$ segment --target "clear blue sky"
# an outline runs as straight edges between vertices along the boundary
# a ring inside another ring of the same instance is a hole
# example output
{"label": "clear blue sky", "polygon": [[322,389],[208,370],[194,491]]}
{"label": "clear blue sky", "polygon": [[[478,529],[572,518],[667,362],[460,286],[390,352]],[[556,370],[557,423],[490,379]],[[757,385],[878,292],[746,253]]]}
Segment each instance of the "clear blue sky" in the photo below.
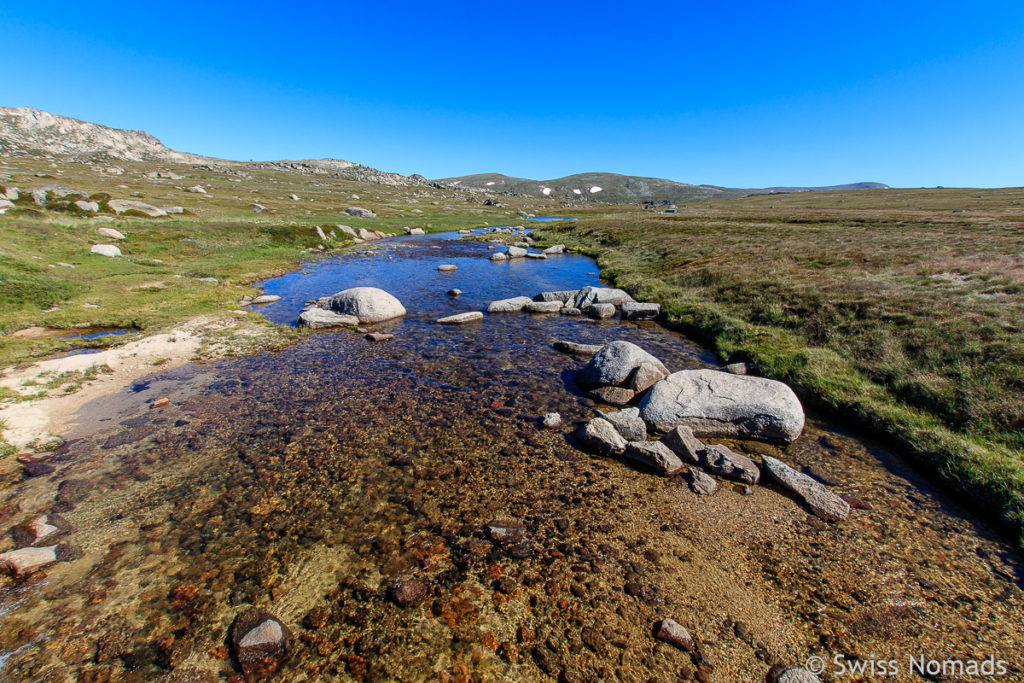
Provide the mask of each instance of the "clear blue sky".
{"label": "clear blue sky", "polygon": [[388,170],[438,177],[490,171],[540,179],[587,171],[609,171],[731,186],[812,185],[872,180],[899,186],[1024,186],[1024,0],[997,2],[706,2],[477,2],[288,2],[3,3],[0,7],[0,106],[26,105],[116,127],[145,129],[174,149],[236,159],[336,157]]}

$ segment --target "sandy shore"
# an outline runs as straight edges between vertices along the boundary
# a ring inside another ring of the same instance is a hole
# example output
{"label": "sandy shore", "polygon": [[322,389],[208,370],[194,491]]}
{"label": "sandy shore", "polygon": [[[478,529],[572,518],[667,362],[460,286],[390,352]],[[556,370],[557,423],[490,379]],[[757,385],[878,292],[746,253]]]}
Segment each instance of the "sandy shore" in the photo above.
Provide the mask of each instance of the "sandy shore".
{"label": "sandy shore", "polygon": [[[230,329],[246,336],[259,336],[263,330],[251,329],[246,319],[209,317],[194,318],[165,333],[154,335],[94,354],[81,354],[37,362],[22,368],[7,368],[0,372],[0,385],[28,397],[39,392],[39,385],[66,373],[81,375],[96,370],[96,375],[69,393],[59,386],[40,398],[0,406],[0,418],[4,423],[3,438],[20,449],[29,449],[54,437],[65,434],[76,425],[76,414],[82,406],[96,399],[121,391],[134,380],[160,370],[168,370],[198,359],[204,341],[211,333]],[[1,467],[11,467],[14,461],[11,457]],[[211,355],[219,355],[225,350],[214,348]]]}

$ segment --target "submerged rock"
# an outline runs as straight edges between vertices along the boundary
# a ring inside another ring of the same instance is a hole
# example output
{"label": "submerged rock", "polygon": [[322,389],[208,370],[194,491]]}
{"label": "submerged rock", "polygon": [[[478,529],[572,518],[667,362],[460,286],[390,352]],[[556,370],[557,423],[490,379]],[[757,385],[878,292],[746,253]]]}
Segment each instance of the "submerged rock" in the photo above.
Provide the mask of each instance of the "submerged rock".
{"label": "submerged rock", "polygon": [[264,677],[273,675],[289,657],[294,649],[293,636],[290,630],[282,622],[265,610],[253,608],[244,612],[237,617],[230,630],[229,639],[237,661],[244,675],[248,677]]}
{"label": "submerged rock", "polygon": [[815,515],[826,521],[842,521],[848,516],[850,508],[849,504],[839,496],[828,490],[825,486],[809,476],[798,472],[775,458],[764,455],[761,463],[772,479],[785,488],[798,495]]}
{"label": "submerged rock", "polygon": [[547,428],[554,429],[561,427],[563,423],[560,413],[546,413],[542,419],[542,425]]}
{"label": "submerged rock", "polygon": [[672,619],[664,619],[656,626],[655,635],[657,639],[670,644],[685,651],[692,651],[695,646],[694,640],[687,630]]}
{"label": "submerged rock", "polygon": [[584,446],[602,456],[622,455],[625,451],[628,444],[611,423],[602,418],[594,418],[576,432],[576,437]]}
{"label": "submerged rock", "polygon": [[665,475],[671,475],[681,470],[684,466],[681,460],[666,446],[658,441],[640,441],[628,443],[625,454],[629,458]]}
{"label": "submerged rock", "polygon": [[11,529],[11,535],[16,545],[20,548],[30,546],[37,546],[45,541],[51,540],[70,530],[70,526],[58,513],[48,515],[40,515],[22,524],[16,526]]}
{"label": "submerged rock", "polygon": [[462,324],[481,320],[483,317],[483,312],[475,311],[456,314],[438,319],[436,322],[443,324]]}
{"label": "submerged rock", "polygon": [[383,321],[406,315],[406,310],[399,300],[384,290],[373,287],[355,287],[337,293],[328,299],[327,308],[339,314],[356,316],[360,323],[371,323]]}
{"label": "submerged rock", "polygon": [[21,578],[52,564],[58,562],[58,545],[52,545],[43,547],[26,547],[0,554],[0,566],[16,578]]}
{"label": "submerged rock", "polygon": [[414,605],[424,599],[429,593],[429,587],[424,581],[416,579],[398,580],[390,586],[388,590],[388,596],[393,602],[401,607],[406,607]]}
{"label": "submerged rock", "polygon": [[385,333],[380,333],[372,332],[364,335],[364,338],[372,342],[381,342],[390,340],[394,338],[395,334]]}
{"label": "submerged rock", "polygon": [[713,473],[723,477],[749,484],[756,484],[760,479],[760,468],[749,458],[733,451],[724,445],[717,444],[706,447],[701,456],[701,462],[704,467]]}
{"label": "submerged rock", "polygon": [[791,442],[800,435],[804,424],[804,416],[801,404],[790,388],[783,383],[762,378],[732,375],[714,370],[703,369],[677,372],[656,383],[645,395],[640,405],[641,415],[651,428],[660,432],[666,432],[680,425],[690,426],[696,434],[743,437]]}
{"label": "submerged rock", "polygon": [[719,489],[719,484],[713,477],[697,468],[691,467],[688,471],[685,476],[690,486],[691,490],[699,495],[714,495]]}
{"label": "submerged rock", "polygon": [[686,426],[679,426],[667,433],[662,441],[686,462],[690,464],[696,465],[701,463],[702,454],[706,447],[700,440],[696,438],[691,428]]}
{"label": "submerged rock", "polygon": [[591,357],[604,348],[600,345],[595,345],[583,344],[569,341],[559,340],[553,343],[553,348],[557,351],[572,355],[586,357]]}
{"label": "submerged rock", "polygon": [[596,400],[609,405],[622,406],[629,404],[636,396],[635,392],[627,388],[611,386],[606,386],[588,390],[587,395]]}
{"label": "submerged rock", "polygon": [[336,327],[345,327],[359,325],[359,319],[351,315],[343,315],[317,307],[305,311],[300,315],[297,323],[299,327],[306,327],[310,329],[322,329]]}

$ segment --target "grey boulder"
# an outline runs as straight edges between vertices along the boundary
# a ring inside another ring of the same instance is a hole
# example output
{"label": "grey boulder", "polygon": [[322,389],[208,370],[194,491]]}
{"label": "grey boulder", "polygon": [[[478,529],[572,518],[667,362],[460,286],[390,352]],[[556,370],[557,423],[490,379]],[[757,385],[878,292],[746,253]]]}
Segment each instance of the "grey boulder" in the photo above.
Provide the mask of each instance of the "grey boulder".
{"label": "grey boulder", "polygon": [[618,411],[605,413],[601,411],[602,417],[613,425],[620,434],[628,441],[640,442],[645,440],[647,436],[646,425],[639,416],[639,409],[635,407],[630,407]]}
{"label": "grey boulder", "polygon": [[609,319],[614,317],[616,311],[614,305],[607,303],[599,303],[595,304],[592,304],[585,309],[589,316],[596,319]]}
{"label": "grey boulder", "polygon": [[488,304],[487,313],[510,312],[519,312],[533,301],[528,297],[520,296],[502,300],[493,301]]}
{"label": "grey boulder", "polygon": [[527,250],[519,247],[511,246],[506,249],[505,255],[508,259],[521,258],[525,257],[527,254]]}
{"label": "grey boulder", "polygon": [[558,301],[564,304],[573,299],[578,291],[579,290],[562,290],[560,291],[550,291],[542,292],[535,296],[533,300],[540,302]]}
{"label": "grey boulder", "polygon": [[371,323],[380,322],[403,316],[408,312],[398,299],[384,290],[372,287],[358,287],[340,291],[327,300],[327,308],[337,313],[357,317],[360,323]]}
{"label": "grey boulder", "polygon": [[626,386],[632,375],[641,365],[647,364],[664,376],[668,376],[668,370],[657,358],[632,343],[624,341],[615,341],[607,344],[594,356],[584,368],[577,373],[576,380],[582,387],[619,386]]}
{"label": "grey boulder", "polygon": [[615,306],[620,306],[622,303],[634,301],[624,290],[618,289],[588,286],[581,289],[576,295],[573,301],[573,306],[584,310],[589,306],[596,303],[609,303]]}
{"label": "grey boulder", "polygon": [[362,218],[375,218],[376,214],[372,211],[361,207],[350,207],[345,210],[345,213],[351,216]]}
{"label": "grey boulder", "polygon": [[624,454],[629,458],[646,466],[664,475],[671,475],[681,470],[684,466],[681,460],[666,446],[659,441],[629,442]]}
{"label": "grey boulder", "polygon": [[545,248],[542,253],[551,255],[564,253],[565,249],[565,244],[558,244]]}
{"label": "grey boulder", "polygon": [[691,428],[684,426],[678,426],[663,437],[662,441],[687,463],[696,465],[701,463],[702,454],[706,447],[694,434]]}
{"label": "grey boulder", "polygon": [[562,302],[556,301],[552,301],[542,302],[532,301],[524,307],[524,311],[531,313],[558,313],[563,306]]}
{"label": "grey boulder", "polygon": [[456,314],[438,319],[436,322],[443,324],[463,324],[478,321],[483,318],[483,312],[475,311]]}
{"label": "grey boulder", "polygon": [[651,428],[659,432],[666,432],[680,425],[690,426],[696,434],[740,437],[791,442],[799,436],[804,426],[804,415],[801,404],[791,389],[783,383],[763,378],[733,375],[713,370],[704,369],[677,372],[656,383],[645,395],[640,405],[641,415]]}
{"label": "grey boulder", "polygon": [[720,476],[749,484],[757,484],[760,478],[760,470],[754,462],[749,458],[733,451],[724,445],[717,444],[705,448],[701,458],[703,466],[711,472]]}
{"label": "grey boulder", "polygon": [[650,320],[654,319],[660,314],[661,308],[660,304],[654,303],[627,302],[621,303],[621,312],[623,320]]}

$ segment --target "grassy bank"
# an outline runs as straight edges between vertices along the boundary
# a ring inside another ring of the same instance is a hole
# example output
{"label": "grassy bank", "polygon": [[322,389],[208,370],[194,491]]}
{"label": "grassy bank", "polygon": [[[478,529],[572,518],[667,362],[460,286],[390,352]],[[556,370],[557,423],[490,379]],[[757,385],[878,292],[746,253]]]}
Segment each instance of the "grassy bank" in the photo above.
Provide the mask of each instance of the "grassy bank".
{"label": "grassy bank", "polygon": [[575,244],[597,258],[605,278],[644,299],[661,302],[670,322],[705,340],[725,360],[749,359],[762,374],[790,383],[807,402],[897,441],[925,472],[936,476],[966,503],[1021,534],[1024,523],[1024,301],[1024,190],[978,191],[930,190],[853,192],[762,197],[684,208],[676,216],[650,212],[592,213],[575,222],[545,226],[542,237]]}

